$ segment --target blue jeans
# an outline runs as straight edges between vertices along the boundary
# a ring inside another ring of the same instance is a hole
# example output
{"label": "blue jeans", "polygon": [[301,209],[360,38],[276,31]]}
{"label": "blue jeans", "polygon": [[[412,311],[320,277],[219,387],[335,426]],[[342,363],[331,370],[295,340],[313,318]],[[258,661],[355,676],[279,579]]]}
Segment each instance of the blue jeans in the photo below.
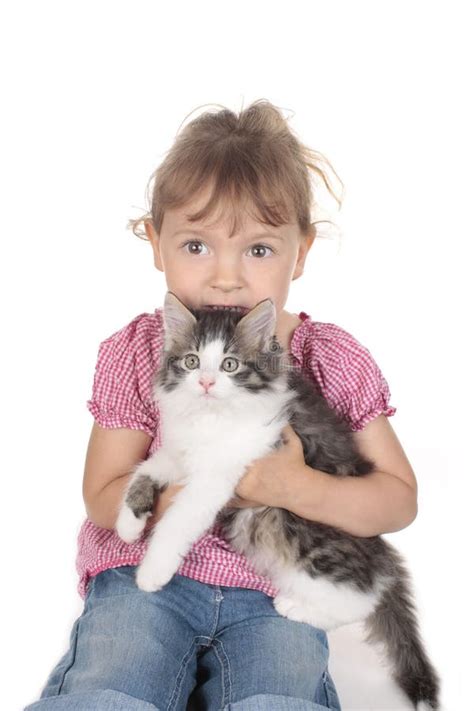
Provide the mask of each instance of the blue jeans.
{"label": "blue jeans", "polygon": [[136,565],[107,569],[93,577],[89,584],[83,611],[73,625],[69,649],[52,671],[38,701],[27,706],[24,711],[181,711],[188,709],[212,711],[320,711],[328,709],[340,711],[338,697],[327,667],[329,653],[326,634],[308,624],[288,620],[277,613],[269,596],[255,590],[205,584],[177,574],[161,591],[150,593],[140,591],[135,582]]}

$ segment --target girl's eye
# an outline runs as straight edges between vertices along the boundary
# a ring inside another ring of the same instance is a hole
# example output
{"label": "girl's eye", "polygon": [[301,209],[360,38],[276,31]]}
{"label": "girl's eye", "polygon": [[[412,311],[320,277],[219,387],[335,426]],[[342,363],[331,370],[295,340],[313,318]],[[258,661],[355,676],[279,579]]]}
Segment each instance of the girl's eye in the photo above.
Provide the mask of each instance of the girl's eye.
{"label": "girl's eye", "polygon": [[255,245],[251,247],[251,250],[268,250],[273,253],[274,250],[271,248],[265,245],[262,245],[258,244],[260,245]]}
{"label": "girl's eye", "polygon": [[222,369],[227,372],[231,372],[235,371],[238,367],[239,363],[237,359],[233,357],[227,357],[223,360],[222,365]]}
{"label": "girl's eye", "polygon": [[[187,242],[182,246],[187,247],[189,246],[187,245],[194,245],[192,246],[200,245],[204,246],[202,242],[194,240],[193,241],[189,241]],[[191,250],[193,251],[185,250],[190,254],[201,254],[201,252],[196,250]]]}
{"label": "girl's eye", "polygon": [[199,358],[197,355],[193,354],[189,354],[184,357],[184,361],[185,367],[189,369],[190,370],[197,368],[199,365]]}
{"label": "girl's eye", "polygon": [[[199,255],[203,253],[199,248],[199,246],[204,247],[206,246],[202,242],[197,240],[195,240],[186,242],[183,246],[189,254],[195,255]],[[252,246],[249,250],[260,250],[260,254],[254,254],[254,256],[258,256],[260,258],[265,257],[265,252],[262,256],[261,250],[267,250],[272,253],[275,251],[272,248],[262,244],[258,244]],[[191,246],[191,250],[187,248]]]}

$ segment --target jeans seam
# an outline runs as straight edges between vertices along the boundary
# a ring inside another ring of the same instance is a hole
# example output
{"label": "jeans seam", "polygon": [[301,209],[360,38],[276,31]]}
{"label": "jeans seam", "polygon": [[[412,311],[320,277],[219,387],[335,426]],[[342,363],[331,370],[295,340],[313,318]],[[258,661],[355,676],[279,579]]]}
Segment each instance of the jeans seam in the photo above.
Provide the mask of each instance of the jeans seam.
{"label": "jeans seam", "polygon": [[[230,661],[225,649],[224,645],[221,640],[215,638],[212,643],[212,648],[221,666],[221,674],[222,692],[221,709],[223,709],[229,704],[232,697],[232,687],[231,666]],[[222,651],[223,659],[221,659],[220,650]],[[226,672],[227,676],[228,683],[226,683]]]}
{"label": "jeans seam", "polygon": [[194,637],[190,647],[183,657],[182,659],[180,668],[178,672],[174,689],[167,706],[167,711],[171,711],[172,709],[176,707],[176,701],[181,691],[185,676],[185,673],[195,647],[197,637]]}
{"label": "jeans seam", "polygon": [[214,603],[217,603],[215,607],[214,619],[212,624],[210,636],[213,637],[216,633],[217,628],[219,620],[221,601],[222,603],[222,594],[219,587],[219,592],[221,596],[217,598],[216,596],[214,599]]}
{"label": "jeans seam", "polygon": [[66,676],[73,666],[75,662],[79,631],[80,622],[80,618],[78,618],[75,623],[75,629],[73,630],[72,639],[70,642],[71,654],[72,658],[70,662],[66,667],[62,674],[62,678],[58,685],[56,695],[59,696],[65,681]]}
{"label": "jeans seam", "polygon": [[327,685],[327,671],[326,669],[323,673],[322,680],[322,684],[324,691],[325,698],[325,702],[328,708],[331,708],[330,703]]}
{"label": "jeans seam", "polygon": [[335,700],[333,697],[332,687],[330,689],[329,673],[327,668],[323,674],[322,681],[325,694],[327,707],[333,711],[340,711],[340,707],[337,695]]}

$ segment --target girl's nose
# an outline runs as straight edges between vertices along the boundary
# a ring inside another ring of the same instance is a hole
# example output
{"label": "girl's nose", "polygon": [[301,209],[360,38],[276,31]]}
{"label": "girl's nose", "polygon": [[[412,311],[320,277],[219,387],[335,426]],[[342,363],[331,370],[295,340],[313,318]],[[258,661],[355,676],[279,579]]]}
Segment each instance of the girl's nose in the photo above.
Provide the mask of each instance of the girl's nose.
{"label": "girl's nose", "polygon": [[201,384],[204,388],[207,393],[209,389],[215,382],[215,378],[211,376],[204,376],[203,374],[199,380],[199,384]]}
{"label": "girl's nose", "polygon": [[231,260],[221,260],[217,266],[214,274],[212,283],[214,288],[218,288],[225,292],[231,291],[235,289],[239,289],[242,285],[242,277],[239,265],[235,262]]}

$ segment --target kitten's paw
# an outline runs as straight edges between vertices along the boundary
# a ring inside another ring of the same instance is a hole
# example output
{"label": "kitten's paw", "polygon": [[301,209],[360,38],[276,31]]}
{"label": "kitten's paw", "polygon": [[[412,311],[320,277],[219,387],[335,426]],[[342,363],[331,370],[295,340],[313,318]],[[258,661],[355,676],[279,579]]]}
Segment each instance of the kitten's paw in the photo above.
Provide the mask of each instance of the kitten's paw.
{"label": "kitten's paw", "polygon": [[327,631],[341,625],[343,622],[335,620],[332,616],[325,614],[324,610],[300,599],[282,594],[278,594],[274,599],[273,604],[278,613],[287,618],[293,621],[302,622],[323,630]]}
{"label": "kitten's paw", "polygon": [[146,525],[147,518],[151,516],[151,512],[147,512],[139,518],[136,517],[131,509],[127,505],[123,505],[120,511],[115,525],[115,529],[119,537],[125,542],[130,544],[135,542],[141,535]]}
{"label": "kitten's paw", "polygon": [[139,589],[145,592],[155,592],[161,590],[169,580],[164,581],[160,575],[154,570],[151,571],[145,568],[138,568],[136,575],[136,583]]}
{"label": "kitten's paw", "polygon": [[171,563],[165,561],[147,560],[146,555],[136,571],[136,582],[138,587],[145,592],[154,592],[162,589],[172,578],[179,566],[180,561]]}
{"label": "kitten's paw", "polygon": [[277,595],[274,599],[274,607],[279,613],[281,615],[291,620],[315,625],[311,615],[311,609],[308,605],[304,605],[301,601],[295,598],[290,597],[283,595]]}
{"label": "kitten's paw", "polygon": [[279,614],[290,619],[295,619],[291,617],[292,613],[294,614],[296,606],[295,601],[288,597],[279,594],[274,598],[273,603],[275,608]]}

